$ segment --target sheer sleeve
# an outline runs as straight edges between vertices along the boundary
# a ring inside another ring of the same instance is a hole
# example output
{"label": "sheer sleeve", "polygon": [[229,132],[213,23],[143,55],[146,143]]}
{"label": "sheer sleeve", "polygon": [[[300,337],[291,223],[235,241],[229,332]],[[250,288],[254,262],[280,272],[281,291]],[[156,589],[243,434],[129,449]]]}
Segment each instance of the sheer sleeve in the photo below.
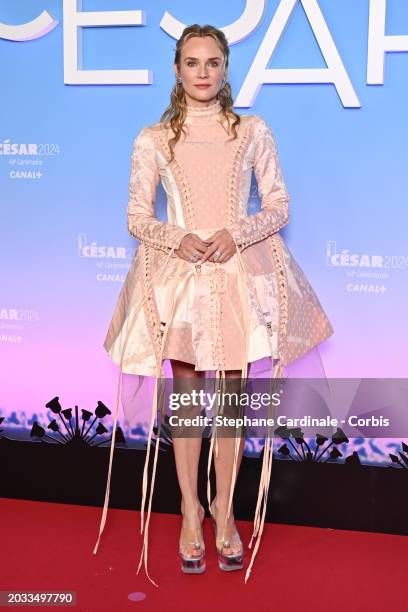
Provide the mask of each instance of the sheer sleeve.
{"label": "sheer sleeve", "polygon": [[248,215],[225,227],[233,237],[236,243],[242,250],[253,243],[262,240],[281,229],[289,221],[289,211],[288,204],[290,200],[282,174],[277,150],[272,131],[261,117],[256,116],[256,121],[254,134],[255,144],[255,150],[253,167],[258,185],[258,191],[261,198],[261,210],[254,214]]}
{"label": "sheer sleeve", "polygon": [[131,171],[129,187],[129,199],[127,209],[128,232],[133,236],[149,245],[167,252],[174,246],[178,248],[182,239],[188,232],[180,226],[157,220],[155,215],[154,204],[159,177],[159,173],[155,157],[154,141],[149,132],[149,128],[143,127],[134,140],[131,158]]}

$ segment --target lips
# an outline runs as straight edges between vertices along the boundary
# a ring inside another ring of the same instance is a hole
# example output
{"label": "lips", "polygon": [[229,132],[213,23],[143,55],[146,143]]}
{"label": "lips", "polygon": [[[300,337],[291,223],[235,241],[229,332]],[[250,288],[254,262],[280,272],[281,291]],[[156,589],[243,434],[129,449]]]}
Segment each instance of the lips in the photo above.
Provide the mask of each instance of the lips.
{"label": "lips", "polygon": [[201,89],[206,89],[211,86],[207,84],[206,85],[202,84],[198,84],[194,86]]}

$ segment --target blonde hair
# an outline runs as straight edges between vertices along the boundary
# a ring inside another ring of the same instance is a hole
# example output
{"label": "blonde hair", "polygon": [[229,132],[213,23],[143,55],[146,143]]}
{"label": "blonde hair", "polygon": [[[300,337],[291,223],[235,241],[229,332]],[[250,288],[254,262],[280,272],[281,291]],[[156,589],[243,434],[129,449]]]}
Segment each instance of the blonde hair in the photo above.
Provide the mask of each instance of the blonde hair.
{"label": "blonde hair", "polygon": [[[187,112],[187,104],[184,89],[181,84],[177,80],[170,94],[170,103],[160,118],[160,122],[169,123],[175,135],[168,142],[171,153],[169,164],[174,158],[174,146],[180,138]],[[193,24],[184,29],[181,36],[177,41],[174,62],[180,71],[181,52],[184,42],[195,36],[202,37],[211,36],[218,45],[224,56],[226,73],[228,69],[229,53],[228,42],[224,33],[220,30],[210,25],[201,26],[197,24]],[[234,138],[237,138],[236,126],[240,123],[240,115],[234,112],[232,108],[233,104],[232,93],[230,85],[226,80],[224,84],[216,96],[221,106],[221,113],[226,119],[232,131]],[[234,121],[230,125],[230,119]]]}

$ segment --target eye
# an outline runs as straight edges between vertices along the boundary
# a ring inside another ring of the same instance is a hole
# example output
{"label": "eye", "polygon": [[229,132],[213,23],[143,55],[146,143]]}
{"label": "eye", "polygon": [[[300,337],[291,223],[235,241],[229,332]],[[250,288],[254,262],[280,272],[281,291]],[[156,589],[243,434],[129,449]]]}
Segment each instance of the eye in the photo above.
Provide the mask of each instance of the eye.
{"label": "eye", "polygon": [[[190,60],[187,62],[187,66],[189,67],[196,64],[196,62],[192,60]],[[219,66],[219,62],[216,60],[214,61],[212,61],[211,64],[213,67],[217,67]]]}

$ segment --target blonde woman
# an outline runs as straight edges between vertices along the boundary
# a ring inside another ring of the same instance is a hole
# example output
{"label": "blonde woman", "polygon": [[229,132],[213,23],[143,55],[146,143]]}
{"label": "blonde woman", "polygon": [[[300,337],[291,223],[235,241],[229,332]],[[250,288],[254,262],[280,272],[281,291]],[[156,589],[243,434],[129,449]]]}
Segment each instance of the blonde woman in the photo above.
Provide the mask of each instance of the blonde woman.
{"label": "blonde woman", "polygon": [[[316,295],[278,232],[288,221],[289,197],[282,174],[272,131],[263,118],[255,114],[241,115],[235,112],[228,78],[229,50],[225,34],[215,27],[194,24],[186,28],[177,42],[174,63],[175,81],[170,104],[158,122],[142,128],[134,140],[127,214],[129,233],[141,242],[121,292],[104,344],[105,349],[122,372],[142,376],[156,376],[144,476],[141,514],[143,545],[138,571],[143,559],[148,578],[157,586],[147,572],[148,535],[158,444],[155,449],[147,517],[144,522],[149,455],[158,399],[157,381],[163,374],[163,359],[170,360],[175,383],[188,389],[198,388],[206,372],[213,372],[231,390],[247,377],[249,364],[270,357],[274,377],[284,375],[283,366],[297,359],[333,333],[331,325]],[[210,448],[209,467],[213,451],[216,477],[216,497],[211,501],[208,485],[208,506],[213,519],[219,567],[224,570],[242,569],[244,565],[244,548],[234,520],[232,498],[243,452],[243,436],[220,436]],[[178,479],[182,495],[179,552],[182,571],[196,573],[204,571],[206,553],[202,527],[205,511],[197,495],[198,463],[201,445],[201,436],[174,437],[173,443]],[[245,575],[248,580],[262,533],[272,459],[271,439],[267,435],[255,515],[253,538],[257,538]],[[154,211],[156,188],[160,179],[167,195],[167,221],[158,221]],[[256,175],[262,210],[248,216],[247,205],[253,170]],[[107,514],[119,395],[119,383],[105,501],[96,552]]]}

